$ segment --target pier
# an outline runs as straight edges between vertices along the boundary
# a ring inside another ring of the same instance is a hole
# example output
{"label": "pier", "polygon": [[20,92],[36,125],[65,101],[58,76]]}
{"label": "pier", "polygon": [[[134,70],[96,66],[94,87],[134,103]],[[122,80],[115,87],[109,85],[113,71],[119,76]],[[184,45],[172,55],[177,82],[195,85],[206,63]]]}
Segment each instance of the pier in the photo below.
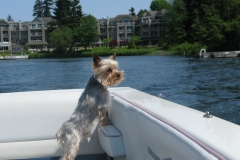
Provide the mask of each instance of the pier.
{"label": "pier", "polygon": [[218,52],[206,52],[206,50],[205,49],[201,49],[199,53],[199,54],[196,55],[196,58],[240,58],[240,51],[234,51]]}
{"label": "pier", "polygon": [[28,55],[16,55],[8,56],[4,56],[4,57],[0,55],[0,60],[11,60],[24,59],[28,59]]}

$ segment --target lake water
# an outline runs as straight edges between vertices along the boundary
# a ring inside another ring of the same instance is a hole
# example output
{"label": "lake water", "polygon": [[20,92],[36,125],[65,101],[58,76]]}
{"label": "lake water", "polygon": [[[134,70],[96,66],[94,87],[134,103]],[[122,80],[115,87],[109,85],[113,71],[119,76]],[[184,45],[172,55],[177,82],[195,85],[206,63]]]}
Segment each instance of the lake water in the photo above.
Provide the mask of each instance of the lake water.
{"label": "lake water", "polygon": [[[134,88],[153,95],[163,94],[167,100],[187,106],[204,112],[208,111],[213,115],[240,125],[240,59],[203,59],[187,58],[179,56],[128,56],[126,57],[117,57],[121,69],[125,71],[125,80],[117,86],[121,87],[125,86]],[[69,89],[84,88],[88,80],[92,74],[91,65],[92,58],[77,58],[73,59],[50,59],[28,60],[0,60],[0,93],[44,90]]]}

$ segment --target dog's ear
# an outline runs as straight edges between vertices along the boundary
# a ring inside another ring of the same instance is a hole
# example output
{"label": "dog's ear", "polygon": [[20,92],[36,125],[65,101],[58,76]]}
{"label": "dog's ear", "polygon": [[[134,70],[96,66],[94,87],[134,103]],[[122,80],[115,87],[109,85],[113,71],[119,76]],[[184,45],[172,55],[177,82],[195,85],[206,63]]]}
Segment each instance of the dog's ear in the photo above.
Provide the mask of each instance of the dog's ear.
{"label": "dog's ear", "polygon": [[100,62],[101,62],[101,58],[95,53],[93,55],[93,66],[94,68],[98,67]]}
{"label": "dog's ear", "polygon": [[116,56],[116,53],[113,53],[115,54],[109,57],[113,60],[115,60]]}

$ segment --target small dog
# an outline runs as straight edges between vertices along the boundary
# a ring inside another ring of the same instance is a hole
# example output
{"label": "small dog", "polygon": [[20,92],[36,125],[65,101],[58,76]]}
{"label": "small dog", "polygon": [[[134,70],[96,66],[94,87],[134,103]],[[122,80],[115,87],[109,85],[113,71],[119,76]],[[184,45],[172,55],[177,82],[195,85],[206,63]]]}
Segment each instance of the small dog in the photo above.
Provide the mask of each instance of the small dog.
{"label": "small dog", "polygon": [[100,112],[99,119],[99,125],[107,125],[111,122],[107,119],[106,112],[110,101],[109,92],[107,89],[108,86],[112,86],[116,85],[124,79],[124,72],[118,70],[118,63],[119,62],[115,61],[116,54],[107,59],[102,60],[97,54],[93,54],[93,62],[92,66],[93,70],[93,75],[90,79],[84,91],[78,100],[78,104],[75,110],[68,121],[64,122],[60,129],[56,134],[57,140],[61,146],[63,153],[61,160],[73,160],[77,154],[79,147],[81,141],[83,136],[92,133],[90,129],[94,120]]}

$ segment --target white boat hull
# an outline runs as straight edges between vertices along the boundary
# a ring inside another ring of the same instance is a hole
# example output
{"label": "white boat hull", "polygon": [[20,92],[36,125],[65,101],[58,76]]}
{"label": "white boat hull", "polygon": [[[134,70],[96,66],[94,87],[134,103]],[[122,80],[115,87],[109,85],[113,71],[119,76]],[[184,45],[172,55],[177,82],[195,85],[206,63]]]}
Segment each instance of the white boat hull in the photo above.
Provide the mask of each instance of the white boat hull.
{"label": "white boat hull", "polygon": [[[210,118],[203,118],[204,113],[151,95],[127,87],[117,88],[110,88],[112,103],[109,109],[109,115],[114,126],[122,135],[126,155],[119,159],[136,160],[163,159],[167,160],[206,159],[239,159],[240,133],[240,126],[221,119],[216,117]],[[61,156],[61,150],[55,138],[55,134],[64,121],[68,120],[76,106],[83,89],[74,89],[70,90],[64,90],[25,92],[0,94],[0,159],[21,159],[45,157],[54,157]],[[79,155],[87,155],[105,153],[100,144],[96,127],[97,123],[95,120],[92,130],[92,134],[85,138],[80,145]]]}

